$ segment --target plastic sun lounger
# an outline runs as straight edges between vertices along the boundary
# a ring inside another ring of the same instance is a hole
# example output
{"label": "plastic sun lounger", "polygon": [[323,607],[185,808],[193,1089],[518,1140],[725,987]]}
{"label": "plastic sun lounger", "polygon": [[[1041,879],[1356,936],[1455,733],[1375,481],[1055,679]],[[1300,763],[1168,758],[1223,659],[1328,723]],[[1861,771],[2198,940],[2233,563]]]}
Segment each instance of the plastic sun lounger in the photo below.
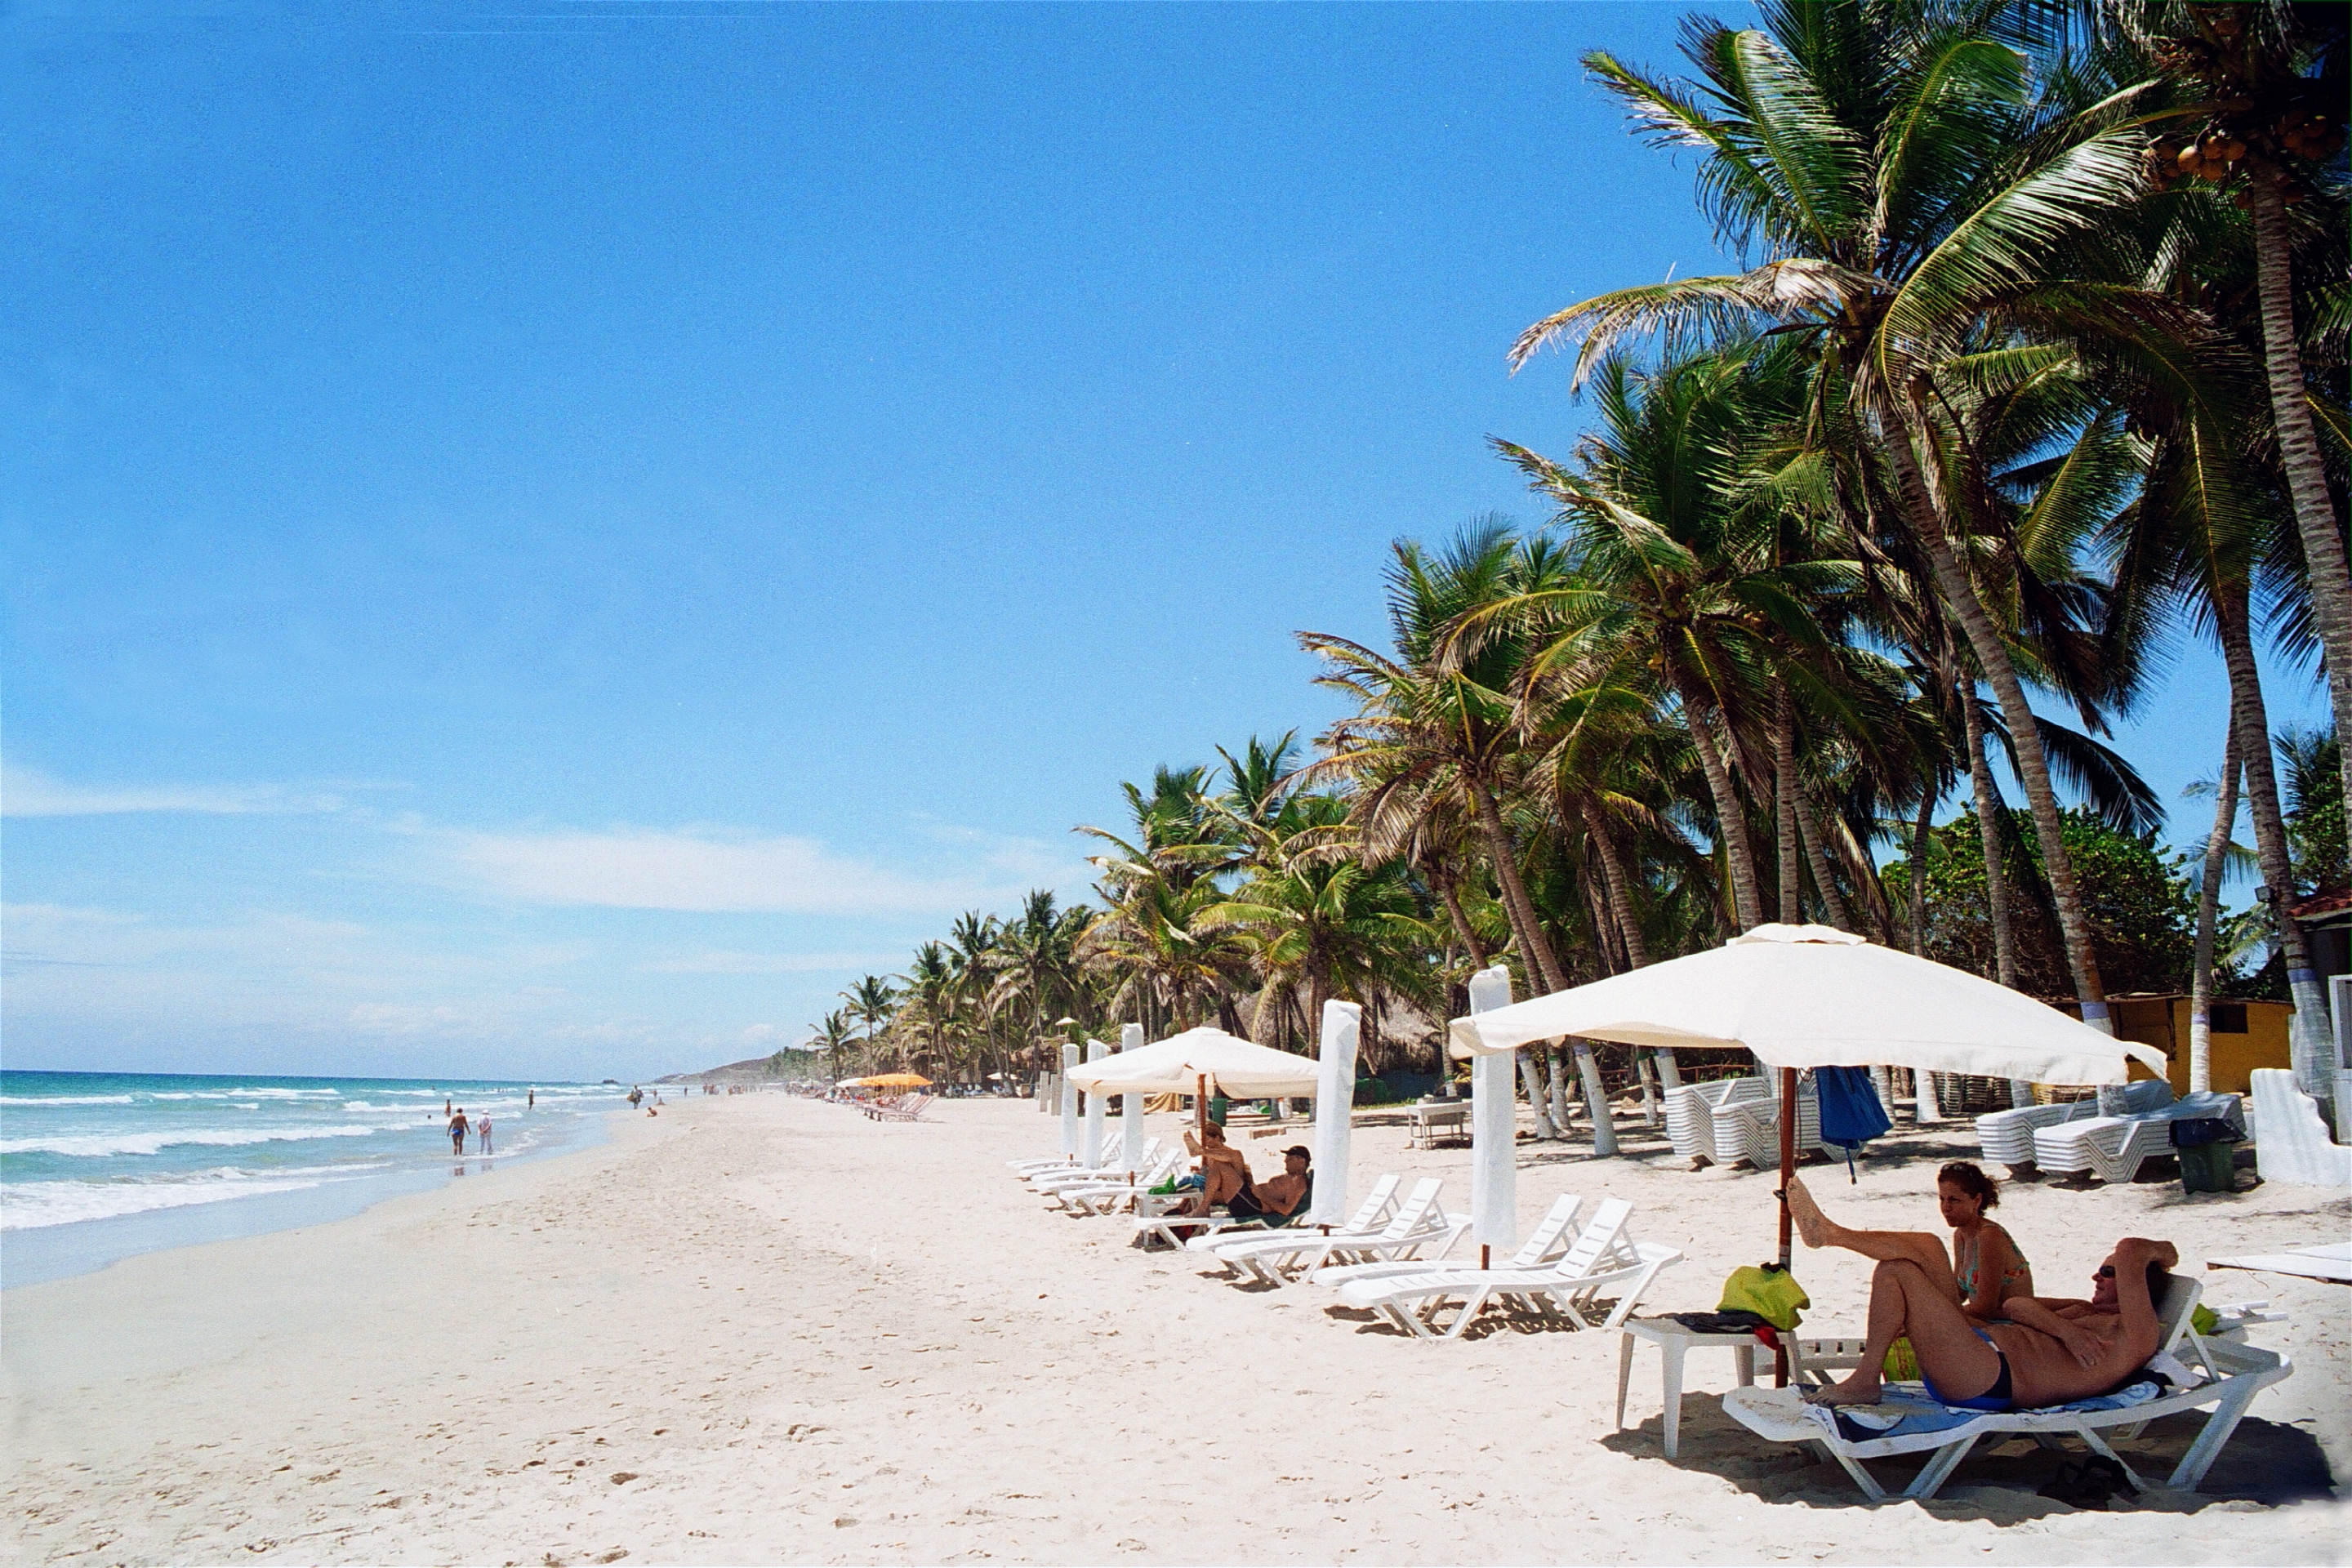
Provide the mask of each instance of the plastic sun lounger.
{"label": "plastic sun lounger", "polygon": [[[1780,1110],[1777,1093],[1759,1099],[1737,1099],[1717,1110],[1713,1117],[1714,1147],[1711,1154],[1717,1163],[1727,1167],[1744,1159],[1759,1171],[1777,1169],[1779,1158],[1778,1120]],[[1799,1094],[1798,1150],[1825,1150],[1819,1130],[1819,1100],[1809,1080]]]}
{"label": "plastic sun lounger", "polygon": [[[1042,1173],[1075,1171],[1081,1168],[1075,1154],[1051,1157],[1030,1157],[1006,1162],[1007,1168],[1013,1172],[1018,1179],[1026,1180]],[[1155,1159],[1162,1150],[1162,1142],[1156,1134],[1147,1138],[1143,1146],[1143,1155],[1146,1162]]]}
{"label": "plastic sun lounger", "polygon": [[[1027,1180],[1034,1175],[1044,1175],[1051,1171],[1078,1171],[1077,1154],[1055,1154],[1050,1159],[1007,1159],[1003,1166],[1020,1180]],[[1143,1159],[1155,1159],[1160,1152],[1160,1140],[1156,1134],[1143,1140]]]}
{"label": "plastic sun lounger", "polygon": [[[1554,1266],[1568,1245],[1582,1208],[1582,1198],[1576,1194],[1561,1194],[1524,1244],[1501,1268],[1508,1269],[1537,1268]],[[1375,1279],[1442,1271],[1426,1260],[1411,1259],[1335,1264],[1311,1269],[1306,1276],[1309,1283],[1336,1287],[1361,1279]],[[1465,1261],[1450,1266],[1464,1273],[1477,1273],[1476,1266]]]}
{"label": "plastic sun lounger", "polygon": [[[1041,1194],[1048,1194],[1058,1189],[1109,1182],[1124,1182],[1130,1170],[1124,1163],[1094,1166],[1075,1165],[1053,1168],[1031,1174],[1027,1184]],[[1167,1151],[1147,1151],[1144,1165],[1138,1170],[1156,1170],[1164,1161]]]}
{"label": "plastic sun lounger", "polygon": [[1732,1103],[1769,1099],[1772,1087],[1764,1079],[1749,1076],[1680,1086],[1665,1096],[1668,1137],[1678,1157],[1715,1160],[1716,1140],[1714,1122],[1715,1114]]}
{"label": "plastic sun lounger", "polygon": [[1126,1172],[1084,1183],[1066,1184],[1045,1194],[1055,1201],[1056,1206],[1098,1215],[1108,1215],[1140,1196],[1149,1196],[1151,1188],[1175,1176],[1186,1159],[1181,1148],[1164,1151],[1154,1163],[1129,1180]]}
{"label": "plastic sun lounger", "polygon": [[1181,1192],[1137,1199],[1133,1245],[1150,1249],[1155,1241],[1171,1247],[1188,1247],[1207,1237],[1229,1230],[1269,1231],[1287,1229],[1294,1222],[1286,1216],[1236,1216],[1227,1214],[1181,1215],[1164,1212],[1192,1194]]}
{"label": "plastic sun lounger", "polygon": [[[2072,1406],[1981,1414],[1958,1425],[1899,1436],[1858,1439],[1843,1436],[1803,1403],[1800,1388],[1738,1388],[1723,1396],[1726,1414],[1768,1441],[1814,1443],[1836,1460],[1872,1501],[1885,1500],[1889,1493],[1864,1465],[1865,1460],[1922,1452],[1932,1457],[1900,1496],[1923,1500],[1932,1497],[1981,1438],[2021,1435],[2053,1449],[2069,1435],[2119,1466],[2136,1488],[2148,1486],[2099,1434],[2113,1427],[2126,1440],[2155,1419],[2210,1405],[2214,1408],[2165,1485],[2173,1489],[2196,1490],[2257,1393],[2292,1374],[2292,1362],[2274,1352],[2198,1334],[2189,1321],[2199,1293],[2198,1281],[2175,1275],[2160,1321],[2167,1321],[2166,1347],[2187,1341],[2209,1381],[2127,1405],[2095,1410]],[[1859,1361],[1860,1341],[1800,1341],[1797,1356],[1809,1372]]]}
{"label": "plastic sun lounger", "polygon": [[[1420,1180],[1401,1206],[1391,1200],[1386,1215],[1360,1215],[1346,1230],[1328,1236],[1296,1229],[1274,1236],[1234,1237],[1211,1236],[1186,1244],[1190,1249],[1207,1251],[1244,1276],[1279,1286],[1286,1282],[1284,1268],[1311,1268],[1334,1256],[1360,1258],[1411,1255],[1436,1244],[1449,1248],[1464,1225],[1436,1207],[1442,1182],[1432,1177]],[[1391,1194],[1397,1178],[1387,1177]]]}
{"label": "plastic sun lounger", "polygon": [[1603,1327],[1619,1327],[1657,1272],[1682,1258],[1677,1250],[1640,1245],[1625,1233],[1631,1205],[1613,1198],[1603,1202],[1565,1257],[1550,1269],[1437,1270],[1353,1282],[1340,1288],[1341,1300],[1353,1307],[1369,1308],[1417,1338],[1435,1339],[1434,1321],[1446,1301],[1459,1296],[1464,1302],[1442,1337],[1457,1338],[1489,1300],[1503,1299],[1528,1302],[1540,1311],[1563,1316],[1572,1328],[1582,1328],[1580,1310],[1604,1285],[1623,1282],[1627,1285]]}
{"label": "plastic sun lounger", "polygon": [[1384,1235],[1398,1212],[1396,1194],[1401,1177],[1389,1173],[1379,1177],[1355,1214],[1342,1226],[1320,1228],[1313,1234],[1254,1235],[1238,1237],[1213,1234],[1187,1242],[1187,1249],[1206,1251],[1242,1273],[1279,1284],[1278,1262],[1272,1268],[1259,1261],[1259,1254],[1287,1254],[1319,1248],[1344,1247],[1350,1244],[1372,1241]]}
{"label": "plastic sun lounger", "polygon": [[[2042,1130],[2098,1115],[2095,1099],[2008,1109],[1981,1114],[1974,1121],[1983,1160],[2014,1169],[2034,1163],[2033,1135]],[[2126,1104],[2132,1114],[2154,1113],[2172,1101],[2168,1081],[2149,1078],[2126,1086]]]}
{"label": "plastic sun lounger", "polygon": [[2093,1117],[2036,1131],[2033,1136],[2034,1163],[2045,1173],[2087,1173],[2111,1183],[2131,1182],[2147,1161],[2172,1153],[2168,1125],[2172,1121],[2197,1118],[2225,1119],[2242,1132],[2243,1121],[2238,1095],[2208,1092],[2188,1096],[2145,1115]]}

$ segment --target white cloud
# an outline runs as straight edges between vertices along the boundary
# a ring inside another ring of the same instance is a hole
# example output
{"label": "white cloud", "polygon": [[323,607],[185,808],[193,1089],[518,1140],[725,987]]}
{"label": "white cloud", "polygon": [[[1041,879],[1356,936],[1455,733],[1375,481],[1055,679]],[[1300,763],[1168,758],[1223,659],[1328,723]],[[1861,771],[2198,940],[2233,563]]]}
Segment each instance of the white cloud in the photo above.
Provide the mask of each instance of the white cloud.
{"label": "white cloud", "polygon": [[903,952],[768,953],[723,950],[704,952],[641,965],[646,973],[740,974],[865,972],[886,968],[903,961]]}
{"label": "white cloud", "polygon": [[347,1020],[352,1027],[371,1033],[406,1035],[449,1033],[472,1021],[455,1007],[394,1004],[364,1004],[352,1007]]}
{"label": "white cloud", "polygon": [[68,784],[31,769],[0,768],[0,815],[15,817],[62,816],[153,813],[240,815],[332,812],[343,808],[342,796],[273,784],[247,786],[154,785],[134,786],[97,786]]}
{"label": "white cloud", "polygon": [[563,831],[524,835],[462,834],[448,836],[449,854],[461,870],[499,894],[532,902],[705,912],[764,912],[835,915],[938,913],[1002,903],[1020,894],[1021,884],[990,874],[911,875],[833,854],[815,839],[788,836],[762,837],[703,830],[617,830],[607,832]]}

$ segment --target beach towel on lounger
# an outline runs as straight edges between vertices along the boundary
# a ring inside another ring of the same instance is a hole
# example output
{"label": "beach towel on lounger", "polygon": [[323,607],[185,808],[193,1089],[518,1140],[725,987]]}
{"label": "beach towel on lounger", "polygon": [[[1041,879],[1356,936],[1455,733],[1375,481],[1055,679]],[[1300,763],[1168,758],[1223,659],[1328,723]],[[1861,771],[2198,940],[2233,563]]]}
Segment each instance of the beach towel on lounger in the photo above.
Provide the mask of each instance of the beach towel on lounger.
{"label": "beach towel on lounger", "polygon": [[[1806,1405],[1807,1416],[1831,1435],[1855,1442],[1926,1434],[1958,1427],[1984,1417],[1986,1411],[1945,1405],[1927,1394],[1924,1383],[1890,1384],[1879,1403],[1872,1405]],[[2036,1406],[2019,1414],[2122,1410],[2158,1398],[2165,1391],[2160,1378],[2147,1376],[2110,1394],[2050,1406]]]}

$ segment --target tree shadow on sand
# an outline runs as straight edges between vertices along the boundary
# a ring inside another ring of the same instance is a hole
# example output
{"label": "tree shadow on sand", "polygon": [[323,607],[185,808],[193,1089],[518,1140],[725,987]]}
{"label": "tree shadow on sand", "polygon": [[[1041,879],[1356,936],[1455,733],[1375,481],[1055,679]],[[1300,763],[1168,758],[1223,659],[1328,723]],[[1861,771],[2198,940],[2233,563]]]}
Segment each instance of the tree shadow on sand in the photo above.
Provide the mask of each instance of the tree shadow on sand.
{"label": "tree shadow on sand", "polygon": [[[2196,1493],[2166,1489],[2163,1484],[2202,1428],[2204,1411],[2162,1416],[2130,1442],[2104,1436],[2149,1487],[2136,1499],[2117,1495],[2109,1510],[2196,1512],[2218,1504],[2276,1507],[2332,1498],[2336,1483],[2316,1437],[2298,1426],[2250,1416],[2241,1422]],[[1664,1459],[1661,1413],[1601,1439],[1613,1451],[1684,1469],[1715,1475],[1761,1500],[1827,1508],[1873,1508],[1842,1468],[1810,1445],[1771,1444],[1757,1437],[1725,1414],[1717,1395],[1685,1395],[1679,1428],[1677,1458]],[[1980,1442],[1924,1509],[1939,1517],[2009,1524],[2084,1510],[2036,1495],[2055,1478],[2062,1464],[2086,1457],[2086,1448],[2065,1439],[2063,1451],[2042,1448],[2026,1435]],[[1895,1503],[1931,1456],[1921,1454],[1864,1462]]]}

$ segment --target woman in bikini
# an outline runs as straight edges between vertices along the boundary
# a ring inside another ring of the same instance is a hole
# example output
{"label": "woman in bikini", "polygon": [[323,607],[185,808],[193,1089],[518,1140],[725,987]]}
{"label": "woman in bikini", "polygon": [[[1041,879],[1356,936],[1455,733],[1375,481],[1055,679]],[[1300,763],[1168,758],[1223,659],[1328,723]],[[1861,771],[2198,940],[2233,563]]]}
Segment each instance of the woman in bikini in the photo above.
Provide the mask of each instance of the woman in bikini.
{"label": "woman in bikini", "polygon": [[1937,1198],[1943,1219],[1953,1229],[1948,1258],[1942,1241],[1930,1232],[1857,1231],[1826,1218],[1800,1181],[1791,1180],[1789,1195],[1792,1215],[1808,1246],[1841,1247],[1880,1261],[1902,1259],[1916,1262],[1973,1323],[2000,1321],[2002,1301],[2033,1295],[2031,1268],[2004,1227],[1985,1214],[2000,1201],[1996,1185],[1975,1163],[1956,1161],[1942,1167],[1937,1173]]}

